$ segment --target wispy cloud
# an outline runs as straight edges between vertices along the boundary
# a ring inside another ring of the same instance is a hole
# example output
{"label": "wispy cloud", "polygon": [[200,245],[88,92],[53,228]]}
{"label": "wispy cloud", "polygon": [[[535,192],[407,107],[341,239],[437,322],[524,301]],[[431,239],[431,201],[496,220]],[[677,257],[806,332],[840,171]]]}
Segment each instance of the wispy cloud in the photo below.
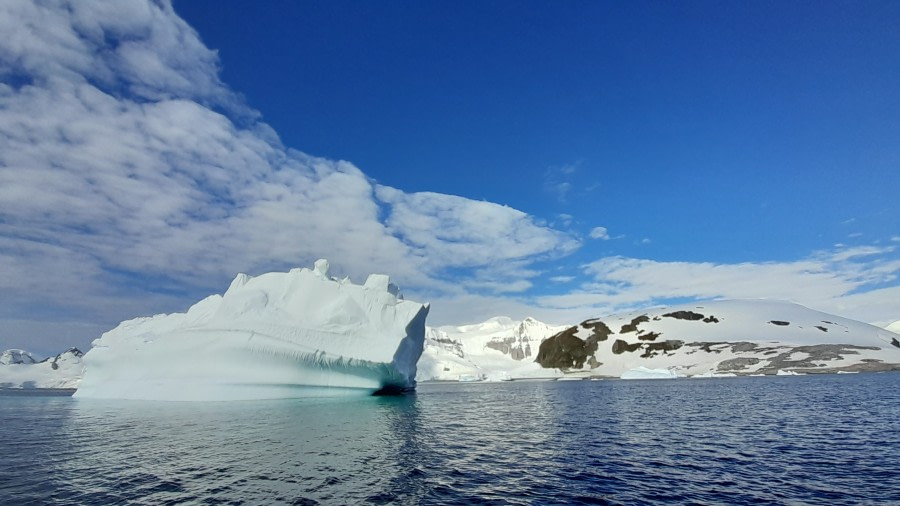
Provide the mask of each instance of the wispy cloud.
{"label": "wispy cloud", "polygon": [[873,308],[874,297],[862,296],[864,292],[897,290],[884,285],[895,282],[900,272],[900,259],[896,258],[894,247],[862,246],[817,253],[804,260],[789,262],[747,262],[730,264],[706,262],[666,262],[617,256],[599,259],[583,266],[586,281],[577,292],[537,298],[538,305],[570,310],[593,307],[602,312],[630,309],[678,299],[691,300],[725,298],[772,298],[792,301],[870,321],[888,320],[890,316],[884,311],[893,311],[900,318],[900,299],[884,299]]}
{"label": "wispy cloud", "polygon": [[545,191],[553,195],[559,202],[563,203],[567,202],[570,193],[574,187],[573,181],[574,176],[578,169],[579,163],[550,167],[545,171],[543,185]]}
{"label": "wispy cloud", "polygon": [[537,272],[527,267],[531,262],[568,254],[578,247],[578,240],[510,207],[437,193],[408,193],[374,182],[352,164],[309,156],[285,147],[255,111],[218,79],[218,58],[174,12],[169,2],[121,1],[68,4],[13,2],[0,3],[0,27],[6,40],[0,50],[0,224],[0,307],[10,316],[41,318],[34,308],[44,307],[50,313],[108,322],[160,310],[182,309],[194,296],[220,290],[237,271],[256,272],[309,264],[317,257],[328,256],[338,271],[358,279],[372,271],[390,272],[405,289],[430,294],[458,294],[461,286],[489,294],[526,290]]}
{"label": "wispy cloud", "polygon": [[605,227],[598,226],[594,228],[590,231],[589,236],[593,239],[609,240],[610,238],[608,231]]}

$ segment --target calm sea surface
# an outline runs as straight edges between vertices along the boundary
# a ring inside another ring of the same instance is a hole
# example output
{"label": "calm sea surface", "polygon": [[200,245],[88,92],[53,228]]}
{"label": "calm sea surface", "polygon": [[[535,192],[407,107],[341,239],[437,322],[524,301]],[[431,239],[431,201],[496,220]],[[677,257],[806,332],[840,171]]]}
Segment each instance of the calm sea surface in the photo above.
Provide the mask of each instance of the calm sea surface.
{"label": "calm sea surface", "polygon": [[276,504],[661,504],[900,504],[900,373],[659,381],[514,382],[491,384],[421,384],[417,395],[398,398],[352,398],[223,403],[184,403],[87,401],[66,397],[0,396],[0,502],[7,504]]}

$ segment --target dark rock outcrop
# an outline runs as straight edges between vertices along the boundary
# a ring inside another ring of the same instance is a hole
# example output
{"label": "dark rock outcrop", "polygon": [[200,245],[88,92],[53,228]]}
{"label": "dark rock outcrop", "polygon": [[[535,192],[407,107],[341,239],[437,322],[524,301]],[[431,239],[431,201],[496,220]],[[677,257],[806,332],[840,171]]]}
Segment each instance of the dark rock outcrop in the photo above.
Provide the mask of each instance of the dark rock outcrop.
{"label": "dark rock outcrop", "polygon": [[649,317],[646,315],[641,315],[631,320],[631,322],[623,325],[620,331],[620,334],[635,332],[638,330],[638,324],[649,321]]}
{"label": "dark rock outcrop", "polygon": [[648,341],[655,341],[661,334],[657,332],[649,332],[645,334],[639,334],[638,337],[639,340]]}
{"label": "dark rock outcrop", "polygon": [[672,318],[692,321],[703,320],[705,317],[705,315],[691,311],[676,311],[674,312],[668,313],[661,315],[664,317],[668,317]]}
{"label": "dark rock outcrop", "polygon": [[[558,368],[564,370],[572,368],[581,368],[594,354],[597,350],[599,341],[598,334],[594,333],[585,340],[575,337],[580,327],[574,326],[545,340],[541,344],[535,361],[545,368]],[[594,361],[588,363],[593,366],[598,362]],[[604,337],[608,337],[608,332]]]}
{"label": "dark rock outcrop", "polygon": [[760,359],[753,357],[739,357],[731,359],[725,360],[719,363],[718,370],[723,371],[738,371],[757,364],[760,362]]}

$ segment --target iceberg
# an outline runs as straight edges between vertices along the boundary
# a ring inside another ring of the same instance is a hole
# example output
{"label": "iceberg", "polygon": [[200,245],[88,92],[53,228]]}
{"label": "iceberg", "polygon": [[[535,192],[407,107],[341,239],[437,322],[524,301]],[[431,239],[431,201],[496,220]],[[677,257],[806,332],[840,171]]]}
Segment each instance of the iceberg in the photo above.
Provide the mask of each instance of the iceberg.
{"label": "iceberg", "polygon": [[621,374],[620,379],[677,379],[677,374],[672,371],[664,369],[651,369],[643,366],[639,366],[628,370]]}
{"label": "iceberg", "polygon": [[95,340],[84,358],[86,372],[74,397],[188,401],[203,400],[246,400],[368,393],[401,393],[415,389],[416,364],[424,348],[425,322],[430,305],[405,300],[386,275],[372,274],[363,285],[328,277],[328,261],[318,260],[313,268],[269,273],[254,277],[239,273],[223,295],[212,295],[196,303],[185,313],[164,314],[125,321]]}

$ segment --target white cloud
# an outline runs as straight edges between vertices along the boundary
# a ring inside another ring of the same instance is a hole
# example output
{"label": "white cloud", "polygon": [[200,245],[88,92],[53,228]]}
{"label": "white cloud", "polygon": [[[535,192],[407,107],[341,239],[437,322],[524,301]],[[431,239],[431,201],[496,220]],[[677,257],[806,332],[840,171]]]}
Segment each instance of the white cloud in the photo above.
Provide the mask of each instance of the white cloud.
{"label": "white cloud", "polygon": [[862,246],[854,248],[817,253],[804,260],[789,262],[749,262],[730,264],[720,264],[709,262],[666,262],[617,256],[603,258],[585,265],[583,270],[588,279],[578,292],[541,297],[535,301],[542,306],[573,310],[595,307],[597,315],[638,308],[677,299],[764,298],[788,300],[865,321],[889,321],[900,316],[900,297],[887,297],[897,289],[884,286],[895,282],[900,274],[900,259],[894,258],[895,247]]}
{"label": "white cloud", "polygon": [[599,226],[594,228],[590,231],[589,235],[592,239],[596,239],[609,240],[610,237],[606,228],[601,226]]}
{"label": "white cloud", "polygon": [[0,254],[4,267],[0,275],[0,318],[18,317],[17,332],[27,332],[23,321],[38,321],[37,307],[59,315],[108,322],[161,310],[183,310],[195,297],[222,290],[235,273],[285,269],[328,256],[336,271],[358,279],[373,271],[389,272],[404,289],[429,295],[527,291],[538,272],[528,267],[532,262],[568,254],[578,247],[578,241],[511,207],[435,193],[408,193],[373,182],[352,164],[312,157],[283,147],[274,132],[218,78],[218,59],[166,2],[131,1],[69,3],[0,2],[0,26],[5,38],[0,54],[0,120]]}

